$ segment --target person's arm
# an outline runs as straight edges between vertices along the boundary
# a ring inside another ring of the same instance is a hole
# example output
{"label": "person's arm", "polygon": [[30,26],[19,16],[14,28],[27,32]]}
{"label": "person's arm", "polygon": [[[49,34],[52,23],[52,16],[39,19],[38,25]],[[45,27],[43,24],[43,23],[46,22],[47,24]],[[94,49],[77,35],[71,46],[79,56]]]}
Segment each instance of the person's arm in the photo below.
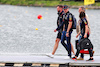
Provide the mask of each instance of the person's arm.
{"label": "person's arm", "polygon": [[68,25],[67,33],[69,33],[70,28],[71,30],[72,25],[72,21],[70,21]]}
{"label": "person's arm", "polygon": [[81,33],[80,31],[76,36],[76,39]]}
{"label": "person's arm", "polygon": [[57,21],[57,28],[59,25],[59,20],[58,22],[59,18],[58,16]]}
{"label": "person's arm", "polygon": [[85,31],[84,38],[87,38],[88,29],[88,25],[85,25]]}
{"label": "person's arm", "polygon": [[89,31],[89,33],[91,33],[90,24],[88,15],[86,13],[86,19],[88,23]]}
{"label": "person's arm", "polygon": [[57,26],[59,27],[55,29],[57,30],[60,30],[62,27],[64,23],[63,21],[61,24],[62,25]]}
{"label": "person's arm", "polygon": [[64,24],[64,22],[61,22],[63,23],[59,26],[57,26],[59,27],[55,29],[54,32],[55,32],[61,29]]}
{"label": "person's arm", "polygon": [[88,28],[88,23],[86,19],[83,20],[85,24],[85,31],[84,38],[87,38],[87,34],[89,29]]}
{"label": "person's arm", "polygon": [[59,30],[63,27],[64,23],[65,14],[62,15],[62,21],[63,19],[62,23],[58,26],[59,27],[55,29],[58,30]]}
{"label": "person's arm", "polygon": [[59,30],[63,27],[64,23],[65,14],[62,15],[62,20],[63,20],[61,24],[57,26],[59,27],[54,30],[54,32],[55,32]]}
{"label": "person's arm", "polygon": [[69,32],[72,26],[72,15],[69,15],[68,19],[69,17],[69,22],[67,30],[66,36],[69,37]]}

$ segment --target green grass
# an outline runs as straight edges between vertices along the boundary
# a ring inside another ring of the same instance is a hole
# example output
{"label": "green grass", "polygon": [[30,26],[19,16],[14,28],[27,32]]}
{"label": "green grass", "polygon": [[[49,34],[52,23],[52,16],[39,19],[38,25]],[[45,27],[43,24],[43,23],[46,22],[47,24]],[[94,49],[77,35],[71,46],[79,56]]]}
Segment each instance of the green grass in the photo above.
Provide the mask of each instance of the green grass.
{"label": "green grass", "polygon": [[35,4],[47,6],[56,6],[60,4],[63,5],[75,6],[79,6],[83,5],[83,2],[79,2],[69,1],[62,1],[64,2],[58,1],[36,1]]}
{"label": "green grass", "polygon": [[93,5],[96,6],[100,6],[100,2],[97,2]]}
{"label": "green grass", "polygon": [[[0,3],[3,4],[17,5],[21,5],[30,6],[35,6],[33,5],[38,6],[52,6],[50,7],[55,6],[56,6],[60,4],[62,5],[75,6],[80,6],[84,5],[84,2],[80,2],[70,1],[55,1],[57,0],[53,1],[48,1],[40,0],[42,1],[38,0],[0,0]],[[93,6],[100,6],[100,2],[96,2]]]}

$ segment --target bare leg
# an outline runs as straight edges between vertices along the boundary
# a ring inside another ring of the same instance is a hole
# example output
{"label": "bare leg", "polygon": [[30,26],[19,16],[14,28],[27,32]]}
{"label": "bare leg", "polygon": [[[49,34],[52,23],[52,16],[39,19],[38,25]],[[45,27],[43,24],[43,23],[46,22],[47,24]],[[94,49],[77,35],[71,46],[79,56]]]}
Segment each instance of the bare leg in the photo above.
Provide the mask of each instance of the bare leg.
{"label": "bare leg", "polygon": [[60,39],[58,38],[56,38],[54,48],[52,54],[53,55],[54,55],[58,47]]}
{"label": "bare leg", "polygon": [[74,49],[72,43],[71,44],[71,50],[75,56],[75,54]]}

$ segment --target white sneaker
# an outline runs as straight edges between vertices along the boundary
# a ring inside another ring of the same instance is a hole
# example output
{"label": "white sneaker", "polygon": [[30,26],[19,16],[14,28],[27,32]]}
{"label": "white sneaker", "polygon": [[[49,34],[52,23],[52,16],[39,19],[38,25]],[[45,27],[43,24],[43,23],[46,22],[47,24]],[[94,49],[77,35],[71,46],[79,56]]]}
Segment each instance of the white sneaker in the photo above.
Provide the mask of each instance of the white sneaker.
{"label": "white sneaker", "polygon": [[63,59],[71,59],[69,58],[71,57],[67,56]]}
{"label": "white sneaker", "polygon": [[47,54],[45,55],[51,58],[54,58],[54,55],[50,54]]}

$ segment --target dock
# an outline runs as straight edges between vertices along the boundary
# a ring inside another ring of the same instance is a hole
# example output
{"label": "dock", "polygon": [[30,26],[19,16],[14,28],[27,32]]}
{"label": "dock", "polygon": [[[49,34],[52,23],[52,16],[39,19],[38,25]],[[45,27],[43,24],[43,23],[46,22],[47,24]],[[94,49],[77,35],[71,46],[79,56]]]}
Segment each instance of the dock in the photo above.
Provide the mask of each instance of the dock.
{"label": "dock", "polygon": [[90,56],[86,56],[85,55],[84,60],[79,60],[75,61],[71,59],[67,58],[69,56],[54,56],[54,58],[51,58],[47,56],[15,56],[17,55],[9,56],[10,55],[6,56],[8,55],[4,56],[1,55],[0,58],[0,67],[3,66],[1,67],[6,66],[19,66],[17,67],[21,66],[19,67],[23,66],[38,67],[77,67],[75,66],[84,67],[82,66],[86,67],[90,67],[88,66],[93,67],[100,67],[100,56],[94,56],[94,61],[85,61],[90,58],[88,57]]}

